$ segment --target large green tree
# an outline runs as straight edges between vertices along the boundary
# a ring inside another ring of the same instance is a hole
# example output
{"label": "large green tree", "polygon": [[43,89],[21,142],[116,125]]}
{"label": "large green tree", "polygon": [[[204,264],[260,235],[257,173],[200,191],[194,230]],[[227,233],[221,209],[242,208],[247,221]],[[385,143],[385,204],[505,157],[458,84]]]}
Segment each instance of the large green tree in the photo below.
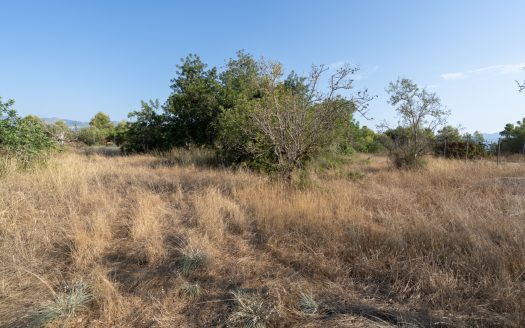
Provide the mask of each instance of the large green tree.
{"label": "large green tree", "polygon": [[174,145],[180,146],[193,144],[198,145],[212,145],[215,141],[217,133],[217,118],[220,112],[219,103],[219,97],[221,90],[221,86],[218,80],[217,71],[215,67],[208,69],[206,64],[196,55],[190,54],[186,58],[182,59],[182,63],[178,67],[177,75],[172,81],[171,85],[172,93],[169,97],[164,108],[170,140]]}
{"label": "large green tree", "polygon": [[221,110],[218,120],[218,136],[217,140],[224,160],[231,162],[244,162],[256,164],[248,150],[250,145],[256,141],[251,132],[255,129],[250,116],[254,109],[255,103],[257,100],[262,98],[263,92],[262,83],[263,75],[261,65],[250,55],[242,51],[238,51],[236,58],[232,58],[228,61],[225,69],[220,75],[220,80],[222,87],[220,100],[221,104]]}

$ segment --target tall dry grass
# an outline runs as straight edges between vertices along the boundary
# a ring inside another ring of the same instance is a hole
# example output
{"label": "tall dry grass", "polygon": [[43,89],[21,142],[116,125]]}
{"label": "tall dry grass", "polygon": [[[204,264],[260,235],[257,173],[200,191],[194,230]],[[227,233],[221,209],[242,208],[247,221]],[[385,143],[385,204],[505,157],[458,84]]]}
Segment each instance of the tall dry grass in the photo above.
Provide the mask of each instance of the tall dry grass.
{"label": "tall dry grass", "polygon": [[208,152],[195,154],[178,151],[166,156],[133,156],[125,157],[70,153],[57,155],[46,167],[27,172],[9,171],[0,180],[0,327],[34,326],[116,327],[303,326],[523,326],[525,316],[525,165],[509,163],[498,168],[492,162],[470,162],[430,159],[428,169],[414,172],[392,170],[384,157],[357,158],[344,167],[311,174],[306,188],[290,187],[246,171],[212,167]]}

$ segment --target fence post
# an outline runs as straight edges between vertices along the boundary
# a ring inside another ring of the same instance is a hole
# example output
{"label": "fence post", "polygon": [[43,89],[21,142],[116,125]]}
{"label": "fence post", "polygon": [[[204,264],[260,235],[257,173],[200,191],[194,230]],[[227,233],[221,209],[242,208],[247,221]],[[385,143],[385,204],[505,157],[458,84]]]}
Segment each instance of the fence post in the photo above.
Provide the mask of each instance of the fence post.
{"label": "fence post", "polygon": [[498,143],[497,158],[497,166],[499,166],[500,162],[500,153],[501,139],[498,139]]}
{"label": "fence post", "polygon": [[444,150],[443,152],[445,160],[446,158],[447,143],[447,140],[449,139],[445,138],[444,146]]}
{"label": "fence post", "polygon": [[467,161],[468,160],[469,150],[469,138],[467,138],[466,147],[466,156],[465,160]]}

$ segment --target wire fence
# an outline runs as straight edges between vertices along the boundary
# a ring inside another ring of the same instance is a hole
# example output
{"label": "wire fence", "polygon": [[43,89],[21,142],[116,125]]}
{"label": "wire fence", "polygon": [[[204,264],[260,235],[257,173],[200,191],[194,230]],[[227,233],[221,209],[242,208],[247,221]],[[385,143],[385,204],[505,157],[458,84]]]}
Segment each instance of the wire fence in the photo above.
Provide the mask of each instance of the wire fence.
{"label": "wire fence", "polygon": [[[517,148],[515,143],[511,150],[508,141],[500,138],[497,142],[489,144],[468,140],[459,142],[449,142],[446,138],[442,145],[442,149],[437,152],[445,158],[449,158],[469,160],[476,159],[486,158],[490,160],[494,160],[498,166],[511,163],[525,164],[525,141]],[[520,148],[520,151],[515,151]]]}

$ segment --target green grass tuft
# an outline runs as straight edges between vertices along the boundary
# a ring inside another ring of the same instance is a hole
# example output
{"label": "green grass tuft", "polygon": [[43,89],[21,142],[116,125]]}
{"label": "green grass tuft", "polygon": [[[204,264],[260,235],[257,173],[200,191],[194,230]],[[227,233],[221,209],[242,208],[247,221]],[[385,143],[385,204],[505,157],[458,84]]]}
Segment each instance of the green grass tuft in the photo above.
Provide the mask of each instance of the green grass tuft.
{"label": "green grass tuft", "polygon": [[203,251],[198,249],[192,248],[183,251],[183,256],[179,263],[181,272],[187,274],[201,268],[203,268],[207,265],[208,261],[208,255]]}
{"label": "green grass tuft", "polygon": [[81,282],[65,289],[65,291],[58,293],[53,301],[40,310],[33,321],[33,326],[40,326],[46,323],[59,319],[68,319],[74,317],[76,313],[86,307],[87,303],[91,300],[91,296],[88,291],[87,285],[85,283]]}

